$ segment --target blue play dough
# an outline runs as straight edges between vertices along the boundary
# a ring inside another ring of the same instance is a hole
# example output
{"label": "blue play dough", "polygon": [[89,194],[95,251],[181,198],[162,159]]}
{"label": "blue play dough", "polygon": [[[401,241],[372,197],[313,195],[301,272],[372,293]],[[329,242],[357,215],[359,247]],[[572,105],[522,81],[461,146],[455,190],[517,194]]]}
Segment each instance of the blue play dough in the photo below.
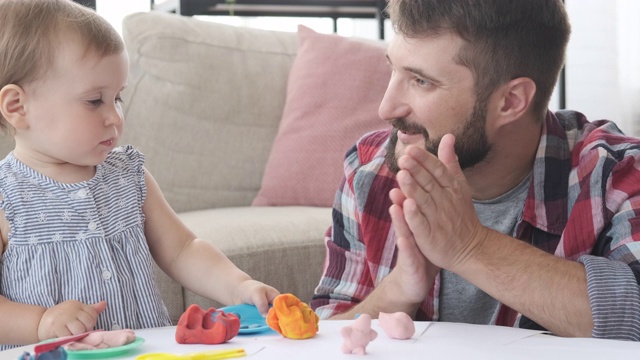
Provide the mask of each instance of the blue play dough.
{"label": "blue play dough", "polygon": [[23,353],[17,360],[67,360],[67,352],[61,347],[54,349],[54,350],[39,354],[36,358],[28,352]]}
{"label": "blue play dough", "polygon": [[272,331],[266,323],[266,321],[259,312],[256,306],[247,304],[240,304],[217,309],[219,310],[236,315],[240,320],[240,325],[239,334],[249,334],[270,331]]}

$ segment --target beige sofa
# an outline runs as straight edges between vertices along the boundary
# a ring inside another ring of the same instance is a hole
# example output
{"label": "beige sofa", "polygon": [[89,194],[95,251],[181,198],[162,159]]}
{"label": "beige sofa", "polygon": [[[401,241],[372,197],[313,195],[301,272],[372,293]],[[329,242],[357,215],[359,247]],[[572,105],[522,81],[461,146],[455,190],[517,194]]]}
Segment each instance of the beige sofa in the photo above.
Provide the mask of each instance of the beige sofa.
{"label": "beige sofa", "polygon": [[[156,178],[168,201],[186,224],[200,237],[215,243],[235,264],[255,278],[286,292],[295,293],[302,301],[309,301],[320,276],[324,257],[323,236],[331,222],[331,208],[306,206],[284,207],[251,207],[251,202],[260,189],[262,176],[281,117],[285,100],[288,73],[296,55],[297,43],[295,33],[266,31],[220,25],[167,14],[146,13],[129,16],[124,22],[124,36],[131,62],[131,74],[124,97],[126,122],[122,143],[135,144],[146,156],[146,166]],[[175,323],[188,304],[197,303],[204,307],[219,305],[184,289],[159,270],[156,274],[166,304]],[[12,150],[12,138],[0,136],[0,157]]]}

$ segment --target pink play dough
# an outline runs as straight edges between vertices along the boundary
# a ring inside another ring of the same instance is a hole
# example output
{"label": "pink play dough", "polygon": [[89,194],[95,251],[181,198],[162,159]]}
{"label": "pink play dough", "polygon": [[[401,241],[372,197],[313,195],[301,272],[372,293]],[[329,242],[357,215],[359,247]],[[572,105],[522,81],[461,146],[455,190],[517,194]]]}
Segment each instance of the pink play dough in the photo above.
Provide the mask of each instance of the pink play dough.
{"label": "pink play dough", "polygon": [[414,322],[409,315],[403,312],[387,313],[380,312],[378,319],[379,319],[378,324],[389,337],[393,339],[400,339],[402,340],[411,338],[415,332]]}
{"label": "pink play dough", "polygon": [[93,332],[81,339],[64,345],[64,348],[68,350],[91,350],[109,348],[125,345],[135,341],[136,337],[134,330],[126,329],[121,330],[101,331]]}
{"label": "pink play dough", "polygon": [[344,340],[341,349],[343,353],[351,354],[366,355],[366,346],[377,337],[377,332],[371,329],[371,317],[367,314],[361,314],[353,323],[352,325],[341,328],[341,334]]}

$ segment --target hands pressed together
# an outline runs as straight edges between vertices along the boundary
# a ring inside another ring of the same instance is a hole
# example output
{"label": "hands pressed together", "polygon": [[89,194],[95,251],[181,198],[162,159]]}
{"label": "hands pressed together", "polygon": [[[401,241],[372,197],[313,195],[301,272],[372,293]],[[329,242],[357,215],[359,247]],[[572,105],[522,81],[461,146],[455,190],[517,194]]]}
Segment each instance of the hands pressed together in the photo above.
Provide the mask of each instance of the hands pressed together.
{"label": "hands pressed together", "polygon": [[409,301],[417,303],[422,302],[426,297],[440,268],[445,268],[452,271],[461,268],[481,245],[488,231],[480,223],[474,209],[470,190],[454,150],[454,136],[449,134],[443,137],[440,144],[437,157],[416,146],[407,147],[405,154],[398,159],[400,170],[397,175],[399,189],[394,189],[389,193],[393,204],[389,210],[397,237],[398,256],[396,266],[390,275],[395,282],[398,291]]}

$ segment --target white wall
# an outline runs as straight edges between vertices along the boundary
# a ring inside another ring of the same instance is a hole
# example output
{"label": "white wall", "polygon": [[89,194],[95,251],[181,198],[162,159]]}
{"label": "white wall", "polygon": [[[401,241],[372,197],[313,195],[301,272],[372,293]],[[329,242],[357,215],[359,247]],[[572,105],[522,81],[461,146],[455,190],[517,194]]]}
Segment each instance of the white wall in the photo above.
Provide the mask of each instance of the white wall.
{"label": "white wall", "polygon": [[640,1],[634,0],[567,0],[566,4],[572,26],[572,33],[567,54],[567,108],[578,110],[586,114],[589,119],[605,118],[615,121],[622,130],[629,134],[638,135],[640,119],[640,20]]}
{"label": "white wall", "polygon": [[618,63],[620,70],[619,76],[620,86],[622,90],[621,99],[621,118],[629,123],[630,132],[636,136],[640,136],[640,1],[636,0],[617,0],[620,4],[617,15],[618,25]]}
{"label": "white wall", "polygon": [[96,0],[96,11],[113,25],[120,34],[122,33],[122,20],[126,15],[137,12],[146,12],[150,10],[150,0]]}

